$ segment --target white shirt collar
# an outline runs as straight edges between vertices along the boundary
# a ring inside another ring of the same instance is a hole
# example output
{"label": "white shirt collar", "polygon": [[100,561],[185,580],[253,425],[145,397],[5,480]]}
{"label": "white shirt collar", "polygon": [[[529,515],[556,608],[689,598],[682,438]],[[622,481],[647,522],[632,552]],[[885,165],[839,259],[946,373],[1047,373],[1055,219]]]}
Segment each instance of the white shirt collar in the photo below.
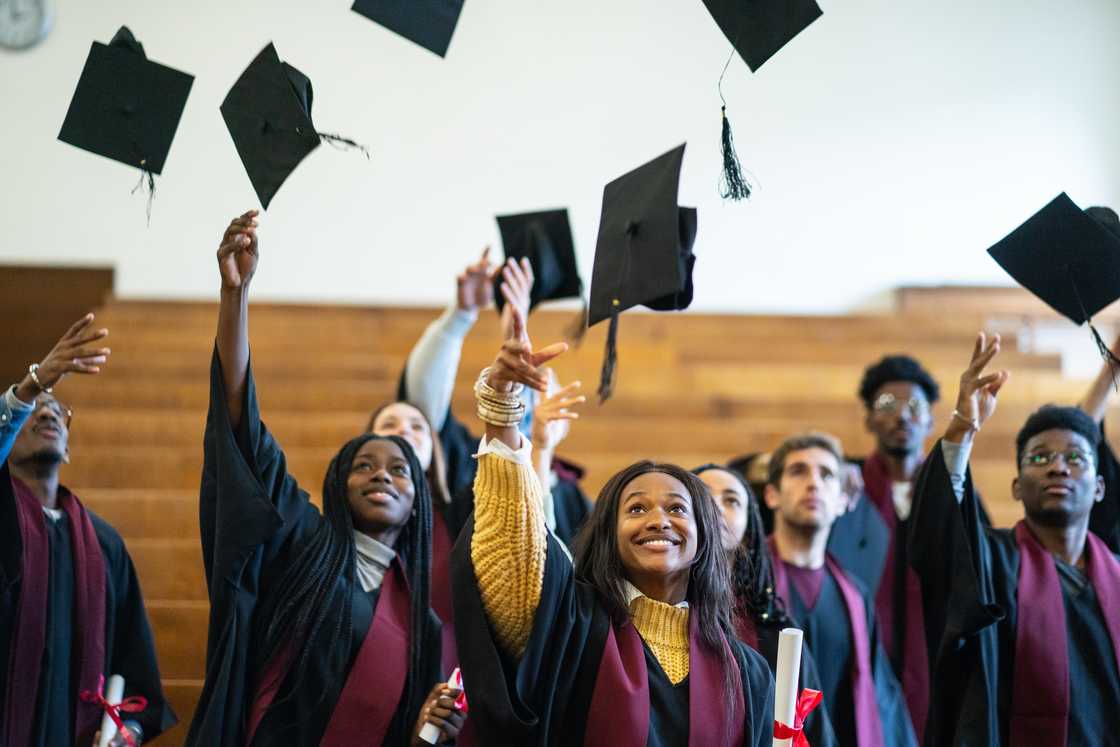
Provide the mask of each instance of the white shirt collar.
{"label": "white shirt collar", "polygon": [[[623,585],[623,589],[626,596],[627,605],[630,606],[634,600],[645,595],[630,582],[626,580]],[[687,601],[683,601],[673,606],[680,608],[688,608],[689,606]]]}
{"label": "white shirt collar", "polygon": [[391,564],[395,556],[394,549],[356,530],[353,534],[356,548],[356,576],[363,590],[367,593],[379,588],[385,573]]}

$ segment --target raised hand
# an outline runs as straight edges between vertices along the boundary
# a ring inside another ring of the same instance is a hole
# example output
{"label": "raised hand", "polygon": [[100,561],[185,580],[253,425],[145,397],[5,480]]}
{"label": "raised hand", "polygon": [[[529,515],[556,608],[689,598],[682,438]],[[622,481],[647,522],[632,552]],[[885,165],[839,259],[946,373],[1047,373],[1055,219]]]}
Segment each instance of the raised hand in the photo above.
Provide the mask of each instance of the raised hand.
{"label": "raised hand", "polygon": [[259,224],[256,219],[259,213],[255,208],[233,219],[224,234],[216,256],[221,274],[223,290],[246,290],[256,269],[259,257],[259,240],[255,230]]}
{"label": "raised hand", "polygon": [[523,317],[518,309],[514,307],[511,299],[512,293],[503,282],[502,291],[509,303],[511,324],[504,343],[489,371],[487,383],[496,390],[504,392],[510,391],[519,383],[542,392],[546,391],[548,384],[548,376],[542,366],[568,350],[568,344],[561,342],[552,344],[538,351],[534,351]]}
{"label": "raised hand", "polygon": [[456,706],[455,702],[462,691],[442,683],[434,686],[426,700],[414,729],[412,743],[416,747],[428,747],[428,744],[419,738],[419,734],[425,723],[430,723],[441,729],[439,744],[452,741],[457,738],[466,718],[465,713]]}
{"label": "raised hand", "polygon": [[89,313],[72,325],[37,366],[36,373],[39,386],[29,374],[17,385],[16,396],[24,402],[31,402],[44,389],[53,388],[68,373],[95,374],[100,372],[100,366],[106,363],[111,350],[98,344],[109,334],[107,329],[91,329],[95,314]]}
{"label": "raised hand", "polygon": [[477,311],[490,305],[493,300],[493,280],[496,272],[491,266],[489,259],[490,247],[486,246],[483,251],[480,259],[466,268],[463,272],[457,276],[457,307],[464,311]]}
{"label": "raised hand", "polygon": [[532,289],[535,279],[530,261],[523,257],[519,262],[511,258],[501,267],[500,272],[502,278],[501,291],[507,303],[502,312],[501,321],[504,336],[508,339],[512,333],[514,311],[519,313],[523,322],[528,319]]}
{"label": "raised hand", "polygon": [[969,366],[960,377],[960,387],[955,410],[945,433],[946,440],[957,443],[979,430],[995,411],[999,391],[1009,378],[1009,372],[1002,370],[985,374],[985,369],[998,353],[1000,348],[1000,337],[997,333],[989,339],[981,331],[977,336]]}
{"label": "raised hand", "polygon": [[547,370],[548,386],[545,392],[545,396],[534,409],[532,422],[531,439],[536,452],[552,452],[566,437],[570,429],[571,421],[579,418],[579,413],[571,410],[573,406],[586,403],[586,397],[578,393],[582,382],[576,381],[563,387],[559,386],[552,368]]}

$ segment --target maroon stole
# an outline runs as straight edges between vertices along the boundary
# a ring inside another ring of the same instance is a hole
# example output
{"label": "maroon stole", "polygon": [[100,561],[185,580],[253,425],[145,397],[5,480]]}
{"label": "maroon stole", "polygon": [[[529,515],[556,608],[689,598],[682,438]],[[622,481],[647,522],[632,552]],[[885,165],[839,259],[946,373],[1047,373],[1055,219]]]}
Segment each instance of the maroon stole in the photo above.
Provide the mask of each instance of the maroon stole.
{"label": "maroon stole", "polygon": [[930,674],[923,613],[920,580],[913,568],[907,565],[904,594],[906,608],[905,629],[901,631],[901,641],[896,634],[894,613],[896,578],[895,545],[898,534],[898,520],[892,497],[893,485],[885,460],[876,451],[864,463],[862,471],[867,496],[878,511],[888,530],[890,539],[883,569],[875,600],[875,607],[883,644],[893,658],[902,646],[903,668],[900,678],[911,719],[920,744],[924,735],[930,702]]}
{"label": "maroon stole", "polygon": [[[1039,747],[1065,747],[1068,721],[1071,712],[1067,628],[1061,586],[1053,557],[1034,536],[1024,521],[1019,521],[1014,531],[1020,554],[1020,564],[1017,589],[1018,609],[1010,718],[1010,744],[1030,744]],[[1089,531],[1085,547],[1087,576],[1094,589],[1109,634],[1118,669],[1120,667],[1120,565],[1102,540]]]}
{"label": "maroon stole", "polygon": [[[876,698],[872,661],[871,641],[866,622],[866,609],[863,597],[831,556],[826,556],[825,568],[837,585],[843,598],[848,616],[853,649],[853,665],[851,670],[852,692],[858,747],[884,747],[884,738]],[[776,589],[783,599],[790,599],[790,585],[787,571],[771,536],[768,542],[773,561],[772,565]],[[820,655],[826,652],[815,652]]]}
{"label": "maroon stole", "polygon": [[[11,478],[22,545],[21,582],[7,674],[6,701],[3,705],[3,744],[20,747],[30,742],[33,718],[46,634],[50,552],[45,515],[38,498],[18,479]],[[76,694],[85,690],[97,690],[105,665],[106,581],[104,558],[91,520],[76,496],[60,486],[57,502],[69,523],[74,561],[74,632],[77,650],[73,658],[78,665],[74,694],[76,703],[74,733],[81,736],[92,735],[100,721],[101,713],[97,706],[80,700]]]}
{"label": "maroon stole", "polygon": [[[649,728],[649,685],[644,648],[641,637],[631,622],[616,628],[613,624],[609,628],[587,718],[584,745],[611,745],[615,747],[646,747]],[[701,643],[694,616],[690,613],[689,626],[690,648],[689,683],[689,746],[696,747],[743,744],[745,737],[745,708],[742,683],[738,665],[729,645],[724,641],[726,655],[733,672],[735,687],[734,702],[721,707],[713,706],[723,700],[723,661]]]}
{"label": "maroon stole", "polygon": [[452,603],[450,559],[454,543],[448,526],[442,514],[438,510],[433,512],[432,525],[432,563],[430,593],[431,607],[442,622],[442,671],[449,674],[458,664]]}
{"label": "maroon stole", "polygon": [[[403,692],[409,664],[410,592],[399,560],[395,559],[383,579],[374,616],[333,711],[326,730],[320,743],[321,747],[348,747],[358,744],[381,745],[388,731]],[[250,710],[245,743],[251,744],[256,730],[276,695],[291,663],[292,653],[287,651],[276,657],[263,675]]]}

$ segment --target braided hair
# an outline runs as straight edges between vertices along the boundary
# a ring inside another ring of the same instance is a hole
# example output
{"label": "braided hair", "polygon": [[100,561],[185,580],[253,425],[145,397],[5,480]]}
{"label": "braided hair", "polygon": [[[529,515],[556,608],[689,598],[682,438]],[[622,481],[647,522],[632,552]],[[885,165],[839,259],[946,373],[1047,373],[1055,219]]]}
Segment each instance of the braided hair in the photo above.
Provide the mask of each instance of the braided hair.
{"label": "braided hair", "polygon": [[[354,458],[362,446],[373,440],[388,440],[397,445],[405,457],[415,490],[412,514],[397,539],[395,549],[403,565],[410,591],[409,666],[403,695],[409,720],[414,718],[439,674],[440,648],[440,623],[430,610],[431,546],[431,497],[424,471],[409,443],[400,437],[364,434],[348,441],[329,463],[323,485],[323,520],[263,600],[256,616],[257,672],[264,672],[277,656],[291,656],[289,670],[299,682],[316,651],[335,651],[344,646],[352,624],[352,599],[350,590],[356,582],[356,550],[353,537],[354,525],[348,498],[347,482]],[[340,672],[340,682],[345,680],[345,672]]]}
{"label": "braided hair", "polygon": [[766,545],[766,534],[756,496],[744,478],[734,470],[722,465],[710,463],[695,468],[691,471],[698,476],[710,470],[720,470],[733,476],[743,486],[747,500],[747,524],[742,538],[734,553],[731,563],[731,585],[735,600],[736,612],[748,616],[756,622],[785,627],[793,624],[776,592],[770,555]]}

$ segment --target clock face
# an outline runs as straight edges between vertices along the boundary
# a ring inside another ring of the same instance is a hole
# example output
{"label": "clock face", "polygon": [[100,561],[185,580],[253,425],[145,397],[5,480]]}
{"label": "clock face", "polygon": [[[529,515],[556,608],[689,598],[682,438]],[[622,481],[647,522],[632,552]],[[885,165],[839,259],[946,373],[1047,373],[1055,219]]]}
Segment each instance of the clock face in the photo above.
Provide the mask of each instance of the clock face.
{"label": "clock face", "polygon": [[51,15],[47,5],[48,0],[0,0],[0,46],[12,49],[27,49],[43,39],[49,30],[51,21]]}

